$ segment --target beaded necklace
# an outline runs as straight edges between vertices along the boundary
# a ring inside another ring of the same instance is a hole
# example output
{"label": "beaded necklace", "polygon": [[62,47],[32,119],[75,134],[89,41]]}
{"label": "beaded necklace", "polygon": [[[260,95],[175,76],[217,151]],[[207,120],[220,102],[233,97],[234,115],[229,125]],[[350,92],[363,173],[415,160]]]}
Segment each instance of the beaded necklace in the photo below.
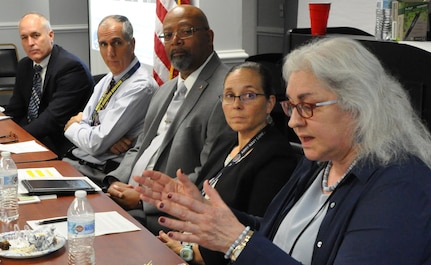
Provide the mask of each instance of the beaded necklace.
{"label": "beaded necklace", "polygon": [[329,161],[325,168],[322,181],[322,188],[324,192],[333,192],[339,184],[346,176],[352,169],[356,164],[357,162],[357,160],[355,159],[348,168],[347,170],[339,180],[334,184],[328,187],[328,180],[329,172],[332,166],[332,161]]}

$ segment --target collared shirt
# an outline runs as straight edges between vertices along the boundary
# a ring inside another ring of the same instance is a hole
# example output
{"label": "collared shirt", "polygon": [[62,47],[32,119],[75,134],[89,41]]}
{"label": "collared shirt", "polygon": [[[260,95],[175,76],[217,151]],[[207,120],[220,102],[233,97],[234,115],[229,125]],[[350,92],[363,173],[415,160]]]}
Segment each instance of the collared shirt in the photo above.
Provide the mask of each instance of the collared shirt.
{"label": "collared shirt", "polygon": [[[120,139],[123,137],[137,138],[142,129],[146,112],[152,96],[155,90],[158,86],[152,76],[141,66],[135,73],[123,82],[112,96],[104,109],[99,111],[99,118],[100,124],[96,126],[91,126],[91,122],[92,114],[99,100],[108,87],[113,76],[112,73],[107,74],[95,87],[92,95],[83,111],[82,121],[79,123],[74,123],[66,130],[65,135],[77,148],[73,150],[73,154],[79,158],[95,164],[102,164],[109,159],[113,159],[118,162],[122,160],[123,154],[119,156],[110,152],[109,148]],[[135,65],[138,60],[136,57],[125,70],[113,78],[117,81]]]}

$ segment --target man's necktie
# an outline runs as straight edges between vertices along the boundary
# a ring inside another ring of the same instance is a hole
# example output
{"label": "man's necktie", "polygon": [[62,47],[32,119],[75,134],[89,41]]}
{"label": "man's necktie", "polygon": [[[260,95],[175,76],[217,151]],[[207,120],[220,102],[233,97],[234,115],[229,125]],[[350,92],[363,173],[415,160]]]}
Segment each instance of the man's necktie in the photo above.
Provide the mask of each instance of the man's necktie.
{"label": "man's necktie", "polygon": [[35,74],[34,72],[33,80],[32,95],[31,93],[30,101],[28,109],[28,121],[30,122],[38,117],[38,112],[42,94],[41,90],[42,80],[40,72],[41,72],[42,68],[40,65],[35,65],[34,68]]}
{"label": "man's necktie", "polygon": [[166,119],[165,121],[167,125],[170,125],[174,119],[176,114],[181,106],[184,100],[185,96],[187,92],[187,88],[182,81],[179,85],[179,87],[174,94],[173,98],[170,104],[167,109],[166,115]]}
{"label": "man's necktie", "polygon": [[92,119],[91,126],[96,126],[100,124],[99,115],[99,111],[104,109],[105,108],[114,92],[114,91],[111,90],[115,87],[116,82],[113,76],[108,87],[105,92],[99,100],[99,101],[95,109],[92,114]]}

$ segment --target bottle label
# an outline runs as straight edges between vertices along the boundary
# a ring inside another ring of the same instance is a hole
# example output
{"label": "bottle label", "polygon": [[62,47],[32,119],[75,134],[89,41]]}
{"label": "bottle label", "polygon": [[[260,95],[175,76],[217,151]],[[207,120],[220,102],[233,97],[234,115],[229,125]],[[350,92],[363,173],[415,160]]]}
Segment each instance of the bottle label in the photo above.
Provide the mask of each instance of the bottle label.
{"label": "bottle label", "polygon": [[17,185],[18,181],[18,176],[15,172],[15,174],[7,175],[1,177],[0,180],[0,185]]}
{"label": "bottle label", "polygon": [[95,225],[94,221],[84,222],[70,222],[69,220],[68,225],[68,233],[79,237],[84,236],[93,235],[94,237],[95,229]]}

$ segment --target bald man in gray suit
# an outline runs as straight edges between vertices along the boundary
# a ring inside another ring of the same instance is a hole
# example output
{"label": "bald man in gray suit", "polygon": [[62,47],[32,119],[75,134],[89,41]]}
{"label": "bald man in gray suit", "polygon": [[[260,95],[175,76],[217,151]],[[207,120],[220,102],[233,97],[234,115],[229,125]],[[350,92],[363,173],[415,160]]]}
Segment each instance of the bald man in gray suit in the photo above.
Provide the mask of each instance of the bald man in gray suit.
{"label": "bald man in gray suit", "polygon": [[[160,215],[159,211],[152,206],[146,204],[142,205],[137,192],[133,188],[132,176],[142,174],[143,169],[152,169],[164,172],[172,177],[176,177],[176,171],[181,168],[183,172],[195,180],[201,166],[207,159],[209,151],[216,137],[222,132],[230,129],[226,123],[218,96],[222,94],[224,79],[228,69],[220,60],[213,48],[214,33],[210,28],[205,14],[198,8],[190,5],[181,5],[168,12],[163,23],[163,33],[160,37],[164,40],[165,50],[171,62],[179,72],[179,76],[166,83],[154,94],[145,119],[143,132],[138,138],[136,146],[128,151],[118,168],[106,176],[103,181],[109,195],[118,203],[155,234],[162,229],[157,220]],[[187,88],[186,95],[180,107],[176,111],[173,119],[169,114],[170,105],[174,98],[178,87],[184,86]]]}

